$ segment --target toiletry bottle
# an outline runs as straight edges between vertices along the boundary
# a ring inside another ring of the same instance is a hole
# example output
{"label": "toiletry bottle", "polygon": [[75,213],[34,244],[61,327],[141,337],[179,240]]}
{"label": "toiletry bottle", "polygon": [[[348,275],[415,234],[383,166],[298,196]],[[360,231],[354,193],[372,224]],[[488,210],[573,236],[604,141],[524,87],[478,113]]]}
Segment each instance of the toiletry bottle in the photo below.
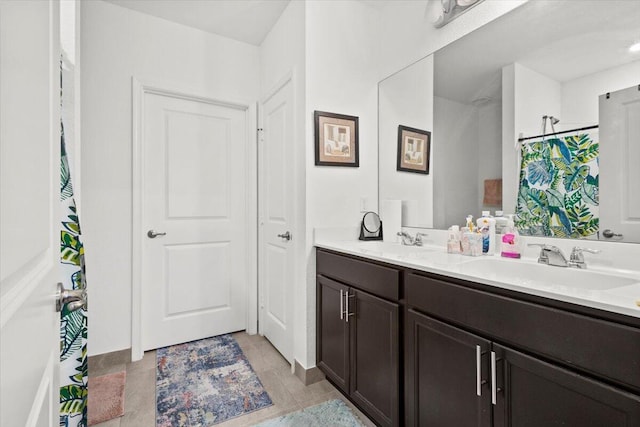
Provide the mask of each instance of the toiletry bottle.
{"label": "toiletry bottle", "polygon": [[473,215],[468,215],[466,218],[466,226],[470,232],[474,230],[473,219]]}
{"label": "toiletry bottle", "polygon": [[501,256],[509,258],[521,258],[520,247],[520,241],[519,234],[514,224],[513,220],[509,219],[505,228],[504,233],[501,239],[502,242],[501,247]]}
{"label": "toiletry bottle", "polygon": [[471,232],[469,238],[469,255],[474,256],[483,256],[483,235],[479,232],[475,232]]}
{"label": "toiletry bottle", "polygon": [[461,250],[460,231],[458,225],[452,225],[448,230],[447,253],[458,254],[462,251]]}
{"label": "toiletry bottle", "polygon": [[501,210],[496,210],[495,212],[495,216],[494,218],[496,222],[496,234],[499,235],[504,233],[504,230],[507,225],[508,218],[503,215],[503,211]]}
{"label": "toiletry bottle", "polygon": [[463,227],[460,232],[461,238],[460,246],[461,248],[461,254],[464,255],[469,255],[470,253],[470,242],[469,238],[470,234],[469,229],[468,227]]}
{"label": "toiletry bottle", "polygon": [[482,211],[482,217],[478,218],[477,222],[478,230],[482,233],[483,239],[483,254],[488,255],[495,255],[496,237],[496,220],[492,217],[490,215],[489,211]]}

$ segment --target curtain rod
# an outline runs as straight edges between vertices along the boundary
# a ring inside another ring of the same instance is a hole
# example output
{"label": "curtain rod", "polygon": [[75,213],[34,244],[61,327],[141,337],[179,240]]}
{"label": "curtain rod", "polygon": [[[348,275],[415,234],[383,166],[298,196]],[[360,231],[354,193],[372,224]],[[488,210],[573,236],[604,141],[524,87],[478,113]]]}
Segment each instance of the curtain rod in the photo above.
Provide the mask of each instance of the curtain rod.
{"label": "curtain rod", "polygon": [[573,129],[547,134],[538,135],[529,137],[520,138],[519,137],[518,142],[520,142],[528,140],[553,136],[566,133],[571,133],[586,130],[594,129],[600,127],[597,125],[592,125],[594,126],[590,126],[574,129]]}

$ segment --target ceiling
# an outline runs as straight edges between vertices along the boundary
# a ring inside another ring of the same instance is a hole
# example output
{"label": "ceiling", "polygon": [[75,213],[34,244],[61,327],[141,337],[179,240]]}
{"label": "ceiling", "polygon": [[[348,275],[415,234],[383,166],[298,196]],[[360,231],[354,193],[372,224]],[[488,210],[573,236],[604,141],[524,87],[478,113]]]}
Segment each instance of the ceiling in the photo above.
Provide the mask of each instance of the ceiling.
{"label": "ceiling", "polygon": [[640,54],[628,52],[629,46],[640,39],[640,0],[599,0],[585,1],[565,0],[531,1],[438,51],[435,56],[435,94],[457,101],[467,103],[475,100],[500,97],[501,87],[501,70],[503,66],[516,62],[562,83],[580,77],[635,61],[640,60]]}
{"label": "ceiling", "polygon": [[258,46],[261,44],[288,4],[290,0],[105,0],[114,4],[201,30]]}

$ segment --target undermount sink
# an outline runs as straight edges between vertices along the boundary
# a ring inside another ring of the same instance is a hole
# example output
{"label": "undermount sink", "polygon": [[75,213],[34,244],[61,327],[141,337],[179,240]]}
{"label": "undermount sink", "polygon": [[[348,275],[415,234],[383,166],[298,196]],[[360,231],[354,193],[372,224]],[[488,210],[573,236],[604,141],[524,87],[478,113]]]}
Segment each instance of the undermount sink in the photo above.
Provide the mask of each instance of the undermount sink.
{"label": "undermount sink", "polygon": [[502,259],[477,258],[457,266],[459,273],[482,277],[491,280],[529,287],[542,288],[569,288],[587,291],[601,291],[613,289],[638,283],[639,279],[601,272],[564,267],[557,267],[528,262]]}

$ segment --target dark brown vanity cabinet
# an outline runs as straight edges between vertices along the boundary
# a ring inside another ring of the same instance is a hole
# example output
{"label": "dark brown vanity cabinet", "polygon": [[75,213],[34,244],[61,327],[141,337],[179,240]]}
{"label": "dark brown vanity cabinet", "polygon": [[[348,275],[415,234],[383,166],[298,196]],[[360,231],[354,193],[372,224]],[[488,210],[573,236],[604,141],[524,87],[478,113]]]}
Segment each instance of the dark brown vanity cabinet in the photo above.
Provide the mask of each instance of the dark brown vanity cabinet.
{"label": "dark brown vanity cabinet", "polygon": [[400,426],[399,409],[400,369],[399,356],[400,344],[399,309],[398,300],[400,270],[324,251],[317,251],[317,365],[333,383],[347,395],[373,420],[380,426]]}
{"label": "dark brown vanity cabinet", "polygon": [[489,370],[489,354],[491,347],[490,341],[408,309],[405,338],[406,358],[405,367],[406,425],[415,426],[491,426],[490,393],[488,378]]}
{"label": "dark brown vanity cabinet", "polygon": [[406,282],[405,369],[405,417],[407,426],[494,426],[499,427],[582,426],[623,427],[640,426],[640,329],[490,293],[434,277],[410,273]]}

